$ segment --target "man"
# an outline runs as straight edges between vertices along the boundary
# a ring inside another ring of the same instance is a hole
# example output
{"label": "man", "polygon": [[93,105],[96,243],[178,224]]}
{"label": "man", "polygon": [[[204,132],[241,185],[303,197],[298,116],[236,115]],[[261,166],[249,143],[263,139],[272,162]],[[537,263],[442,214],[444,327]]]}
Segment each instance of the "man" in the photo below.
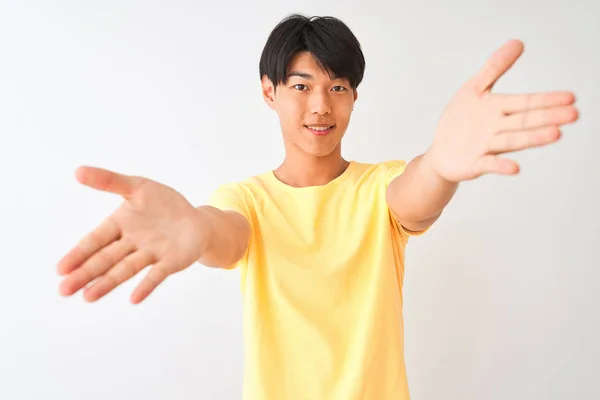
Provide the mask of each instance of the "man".
{"label": "man", "polygon": [[97,300],[149,265],[154,265],[132,294],[133,304],[145,299],[165,278],[197,262],[214,268],[240,268],[244,306],[245,364],[244,399],[398,400],[410,398],[404,363],[402,301],[405,247],[410,236],[423,233],[438,219],[461,182],[490,174],[516,175],[520,167],[501,154],[556,142],[560,136],[560,126],[577,120],[573,93],[564,92],[524,95],[491,94],[492,85],[513,65],[523,51],[522,43],[513,39],[494,53],[480,71],[461,88],[442,114],[430,149],[410,162],[393,161],[371,164],[345,160],[341,155],[341,143],[357,98],[365,63],[358,41],[345,24],[334,18],[308,18],[294,14],[279,23],[269,37],[259,63],[264,101],[278,114],[285,145],[285,159],[278,168],[236,184],[225,184],[215,191],[209,205],[194,207],[173,189],[146,178],[127,176],[97,168],[80,167],[76,178],[87,186],[123,196],[124,204],[58,262],[59,273],[66,276],[59,289],[66,296],[83,289],[87,301]]}

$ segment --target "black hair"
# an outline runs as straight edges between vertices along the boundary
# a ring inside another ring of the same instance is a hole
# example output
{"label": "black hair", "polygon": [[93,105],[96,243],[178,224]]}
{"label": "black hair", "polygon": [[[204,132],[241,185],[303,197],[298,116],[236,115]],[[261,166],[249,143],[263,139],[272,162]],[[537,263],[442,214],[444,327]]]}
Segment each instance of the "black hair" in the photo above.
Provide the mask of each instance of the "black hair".
{"label": "black hair", "polygon": [[281,20],[271,32],[261,54],[259,65],[260,78],[266,75],[275,86],[287,83],[288,62],[299,52],[309,52],[320,67],[324,69],[331,77],[344,78],[348,80],[352,89],[356,89],[363,79],[365,67],[365,59],[359,42],[347,25],[339,19],[330,16],[318,17],[309,17],[298,14],[292,14]]}

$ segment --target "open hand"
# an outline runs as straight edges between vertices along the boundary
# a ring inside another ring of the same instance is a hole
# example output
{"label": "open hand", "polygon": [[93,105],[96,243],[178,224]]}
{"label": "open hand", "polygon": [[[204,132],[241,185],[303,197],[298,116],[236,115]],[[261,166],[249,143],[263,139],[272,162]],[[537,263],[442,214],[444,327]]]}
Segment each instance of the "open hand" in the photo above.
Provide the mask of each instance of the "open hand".
{"label": "open hand", "polygon": [[436,174],[448,181],[455,182],[473,179],[487,173],[510,175],[519,173],[519,165],[515,162],[499,155],[505,153],[551,144],[561,138],[561,125],[573,122],[578,119],[578,112],[574,106],[575,96],[569,92],[554,92],[531,94],[492,94],[491,89],[498,79],[509,70],[523,52],[523,43],[512,39],[494,53],[480,71],[463,86],[447,105],[438,124],[432,146],[426,153],[424,158]]}
{"label": "open hand", "polygon": [[75,174],[79,182],[92,188],[117,194],[124,198],[123,204],[96,229],[87,235],[59,261],[57,268],[60,275],[67,275],[60,285],[60,293],[65,296],[73,294],[91,283],[84,291],[84,298],[88,301],[95,301],[138,273],[149,265],[153,266],[131,295],[131,301],[136,304],[143,300],[168,276],[193,264],[201,254],[203,245],[206,241],[198,212],[181,194],[166,186],[145,178],[124,175],[98,168],[80,167]]}

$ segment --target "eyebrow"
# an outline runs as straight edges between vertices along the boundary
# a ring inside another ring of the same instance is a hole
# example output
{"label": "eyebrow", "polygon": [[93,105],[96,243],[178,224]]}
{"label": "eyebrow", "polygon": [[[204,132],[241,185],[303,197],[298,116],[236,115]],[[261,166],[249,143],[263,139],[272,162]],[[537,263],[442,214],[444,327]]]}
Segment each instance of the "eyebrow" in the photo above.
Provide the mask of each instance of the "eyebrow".
{"label": "eyebrow", "polygon": [[[294,70],[287,75],[288,78],[294,76],[300,77],[304,79],[310,80],[314,80],[314,77],[310,74],[302,71]],[[333,81],[341,79],[339,78],[334,75],[333,75],[329,78]]]}

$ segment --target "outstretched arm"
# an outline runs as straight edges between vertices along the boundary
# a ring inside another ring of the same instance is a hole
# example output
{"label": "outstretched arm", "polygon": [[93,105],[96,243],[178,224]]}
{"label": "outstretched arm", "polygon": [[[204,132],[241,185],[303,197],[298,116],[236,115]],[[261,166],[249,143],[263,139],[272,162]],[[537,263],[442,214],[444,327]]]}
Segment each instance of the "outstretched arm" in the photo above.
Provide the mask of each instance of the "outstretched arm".
{"label": "outstretched arm", "polygon": [[494,53],[480,71],[465,84],[448,104],[438,124],[432,145],[427,151],[410,162],[403,173],[392,181],[388,187],[386,196],[388,205],[400,223],[409,231],[423,231],[437,220],[455,193],[460,182],[477,178],[485,174],[516,175],[519,171],[519,164],[500,155],[506,153],[548,145],[560,139],[562,125],[574,122],[578,117],[578,110],[574,107],[575,97],[571,92],[554,92],[530,94],[492,94],[491,90],[497,80],[509,70],[523,52],[523,43],[512,39]]}
{"label": "outstretched arm", "polygon": [[197,210],[204,215],[204,224],[208,234],[206,235],[207,239],[204,250],[197,261],[201,264],[209,267],[224,268],[229,268],[240,260],[247,250],[251,234],[251,228],[246,218],[237,212],[227,210],[223,211],[217,208],[210,206],[200,206]]}
{"label": "outstretched arm", "polygon": [[92,188],[122,196],[124,201],[120,207],[91,232],[83,237],[58,263],[58,273],[65,277],[60,286],[60,293],[66,296],[72,295],[83,288],[86,301],[96,301],[146,268],[152,266],[130,296],[132,303],[139,303],[169,276],[183,270],[198,261],[208,266],[226,268],[238,261],[245,253],[251,234],[250,226],[244,216],[233,211],[222,211],[211,206],[194,207],[178,192],[167,186],[143,177],[129,176],[99,168],[83,167],[77,170],[77,179],[83,184]]}
{"label": "outstretched arm", "polygon": [[440,217],[443,210],[453,197],[458,187],[458,183],[448,181],[434,172],[426,165],[428,160],[424,160],[425,155],[420,155],[408,163],[404,172],[393,180],[388,187],[386,197],[389,208],[405,229],[414,232],[419,232],[427,229]]}

